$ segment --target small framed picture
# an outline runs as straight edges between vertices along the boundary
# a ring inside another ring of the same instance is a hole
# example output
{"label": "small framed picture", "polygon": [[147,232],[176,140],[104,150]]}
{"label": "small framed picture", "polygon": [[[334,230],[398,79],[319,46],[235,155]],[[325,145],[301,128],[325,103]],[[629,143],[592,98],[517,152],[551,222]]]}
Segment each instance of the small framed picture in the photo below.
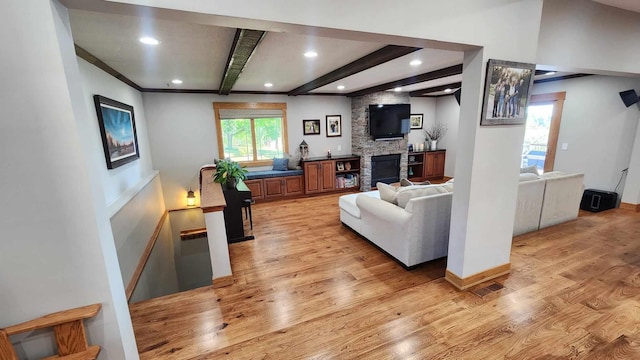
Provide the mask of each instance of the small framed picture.
{"label": "small framed picture", "polygon": [[410,117],[410,128],[413,129],[422,129],[423,127],[423,114],[411,114]]}
{"label": "small framed picture", "polygon": [[320,120],[318,119],[313,119],[311,120],[303,120],[303,135],[319,135],[320,133]]}
{"label": "small framed picture", "polygon": [[337,170],[339,171],[343,171],[345,170],[344,163],[342,162],[337,162]]}
{"label": "small framed picture", "polygon": [[341,130],[341,115],[330,115],[326,116],[326,124],[327,130],[326,136],[329,137],[339,137],[342,135]]}

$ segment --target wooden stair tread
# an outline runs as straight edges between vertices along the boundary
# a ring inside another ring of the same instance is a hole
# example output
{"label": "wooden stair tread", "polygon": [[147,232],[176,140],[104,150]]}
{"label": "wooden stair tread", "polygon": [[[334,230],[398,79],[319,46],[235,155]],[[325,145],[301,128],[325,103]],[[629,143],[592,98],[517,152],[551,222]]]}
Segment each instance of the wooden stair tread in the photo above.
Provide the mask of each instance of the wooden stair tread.
{"label": "wooden stair tread", "polygon": [[101,304],[95,304],[86,306],[54,313],[46,315],[42,317],[19,324],[4,328],[6,332],[9,336],[25,332],[54,326],[74,321],[93,317],[98,313],[101,308]]}
{"label": "wooden stair tread", "polygon": [[59,356],[57,355],[41,359],[44,360],[92,360],[96,359],[101,349],[100,346],[95,346],[91,346],[87,348],[87,350],[80,352],[64,356]]}

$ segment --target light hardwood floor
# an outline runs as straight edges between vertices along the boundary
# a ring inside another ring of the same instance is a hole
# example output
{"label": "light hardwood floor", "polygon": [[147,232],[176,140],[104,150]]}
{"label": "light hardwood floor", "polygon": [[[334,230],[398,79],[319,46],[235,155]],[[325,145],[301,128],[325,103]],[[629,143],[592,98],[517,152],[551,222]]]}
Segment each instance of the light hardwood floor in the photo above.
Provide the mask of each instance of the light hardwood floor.
{"label": "light hardwood floor", "polygon": [[216,289],[206,287],[131,305],[131,313],[140,354],[142,359],[518,359],[640,359],[640,213],[617,209],[597,214],[583,213],[577,220],[515,238],[512,247],[512,273],[462,292],[457,290],[443,279],[447,260],[436,260],[411,271],[407,271],[340,223],[336,194],[317,197],[257,204],[253,208],[255,240],[229,245],[235,284],[229,287]]}

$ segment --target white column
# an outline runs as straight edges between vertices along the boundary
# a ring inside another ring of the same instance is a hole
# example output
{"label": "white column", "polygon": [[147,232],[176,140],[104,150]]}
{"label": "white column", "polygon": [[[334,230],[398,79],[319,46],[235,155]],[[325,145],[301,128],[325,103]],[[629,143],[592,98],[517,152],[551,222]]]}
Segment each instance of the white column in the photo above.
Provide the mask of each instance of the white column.
{"label": "white column", "polygon": [[624,184],[624,188],[622,196],[622,202],[629,204],[636,205],[640,204],[640,126],[637,126],[636,134],[628,170],[627,177]]}

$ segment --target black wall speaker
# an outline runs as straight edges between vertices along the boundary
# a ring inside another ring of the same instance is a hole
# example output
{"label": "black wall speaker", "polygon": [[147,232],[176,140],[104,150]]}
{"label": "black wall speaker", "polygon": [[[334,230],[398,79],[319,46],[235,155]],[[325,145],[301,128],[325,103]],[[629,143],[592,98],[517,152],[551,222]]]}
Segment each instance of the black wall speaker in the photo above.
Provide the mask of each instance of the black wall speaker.
{"label": "black wall speaker", "polygon": [[461,88],[460,88],[453,93],[453,94],[458,104],[460,105]]}
{"label": "black wall speaker", "polygon": [[638,95],[634,89],[630,89],[630,90],[623,91],[619,93],[622,100],[626,107],[629,107],[634,104],[639,102],[640,100],[639,96]]}

